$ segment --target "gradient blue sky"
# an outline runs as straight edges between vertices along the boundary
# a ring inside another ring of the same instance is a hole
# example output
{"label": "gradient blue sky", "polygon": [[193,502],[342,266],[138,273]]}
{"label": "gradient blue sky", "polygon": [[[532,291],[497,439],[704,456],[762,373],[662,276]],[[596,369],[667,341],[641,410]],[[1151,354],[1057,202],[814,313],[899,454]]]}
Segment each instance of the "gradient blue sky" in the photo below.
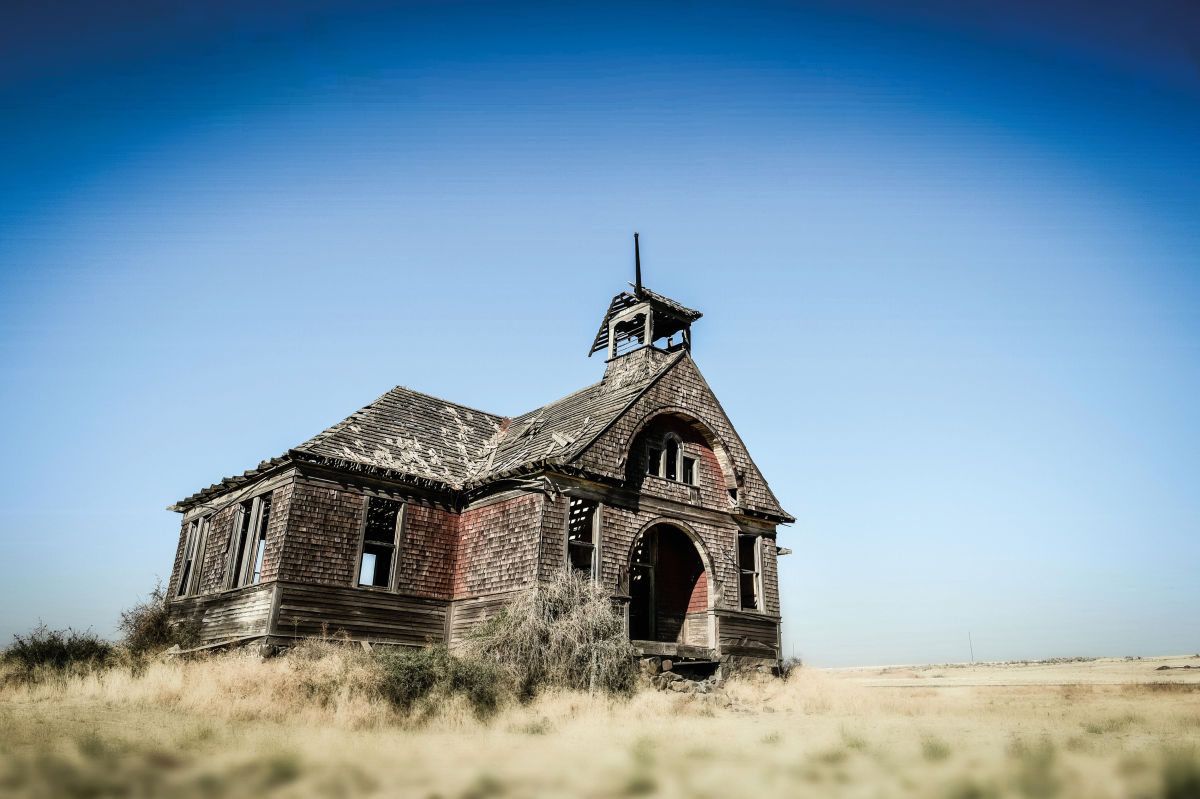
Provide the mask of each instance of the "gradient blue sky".
{"label": "gradient blue sky", "polygon": [[0,408],[9,443],[0,468],[0,637],[44,622],[112,632],[119,611],[169,573],[179,525],[166,504],[287,449],[398,384],[512,416],[599,379],[604,364],[583,356],[609,299],[631,276],[631,232],[642,232],[646,284],[706,313],[695,329],[694,356],[796,524],[781,531],[785,649],[820,665],[966,660],[968,631],[979,659],[1200,651],[1200,19],[1190,3],[950,3],[572,4],[140,3],[5,6],[0,39]]}

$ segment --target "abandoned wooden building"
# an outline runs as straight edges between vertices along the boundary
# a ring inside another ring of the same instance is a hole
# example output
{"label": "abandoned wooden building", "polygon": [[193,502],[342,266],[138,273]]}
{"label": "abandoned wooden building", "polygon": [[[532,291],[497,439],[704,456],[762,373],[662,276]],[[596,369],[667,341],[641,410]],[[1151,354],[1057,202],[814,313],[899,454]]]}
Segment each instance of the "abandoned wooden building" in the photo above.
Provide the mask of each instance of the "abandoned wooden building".
{"label": "abandoned wooden building", "polygon": [[702,314],[641,286],[614,296],[589,351],[608,355],[602,380],[559,400],[512,418],[460,405],[398,386],[325,431],[240,476],[227,478],[171,506],[183,519],[169,592],[172,619],[196,622],[203,643],[286,639],[342,630],[355,639],[413,645],[456,641],[515,595],[561,570],[577,569],[603,585],[624,608],[630,638],[644,653],[707,661],[773,665],[781,658],[776,527],[794,521],[780,506],[691,357],[691,326]]}

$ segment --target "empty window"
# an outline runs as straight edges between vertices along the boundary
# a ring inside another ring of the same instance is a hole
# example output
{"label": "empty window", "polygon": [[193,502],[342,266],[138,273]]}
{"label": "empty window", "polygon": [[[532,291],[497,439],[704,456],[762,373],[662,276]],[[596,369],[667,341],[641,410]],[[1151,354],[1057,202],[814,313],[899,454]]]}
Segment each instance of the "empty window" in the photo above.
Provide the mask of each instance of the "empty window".
{"label": "empty window", "polygon": [[589,575],[595,578],[599,571],[597,554],[598,504],[593,501],[576,498],[571,498],[569,508],[567,547],[568,564],[570,568]]}
{"label": "empty window", "polygon": [[240,503],[234,522],[234,533],[231,541],[230,558],[227,567],[226,586],[234,588],[256,583],[260,580],[263,559],[265,552],[265,542],[272,501],[271,496],[267,494]]}
{"label": "empty window", "polygon": [[208,531],[208,517],[196,519],[189,523],[184,550],[184,557],[176,596],[186,596],[197,592],[203,560]]}
{"label": "empty window", "polygon": [[398,532],[400,525],[402,503],[387,498],[368,497],[363,533],[362,551],[358,581],[359,586],[391,588],[395,566]]}
{"label": "empty window", "polygon": [[697,462],[695,458],[684,454],[682,441],[675,433],[667,433],[660,439],[656,439],[648,443],[646,474],[692,485],[697,483]]}
{"label": "empty window", "polygon": [[761,597],[760,536],[753,535],[739,534],[738,539],[738,561],[740,573],[740,608],[747,610],[762,610]]}
{"label": "empty window", "polygon": [[655,476],[662,476],[662,469],[663,451],[660,442],[655,442],[648,447],[647,454],[647,474]]}

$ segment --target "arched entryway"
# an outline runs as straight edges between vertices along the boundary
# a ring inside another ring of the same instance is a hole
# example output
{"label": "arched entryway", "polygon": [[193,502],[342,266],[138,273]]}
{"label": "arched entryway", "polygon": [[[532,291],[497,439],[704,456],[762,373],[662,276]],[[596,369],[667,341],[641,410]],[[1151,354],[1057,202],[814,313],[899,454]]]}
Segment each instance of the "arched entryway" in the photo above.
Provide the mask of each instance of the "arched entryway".
{"label": "arched entryway", "polygon": [[629,609],[629,627],[631,640],[665,642],[710,647],[708,618],[709,596],[709,581],[704,562],[695,544],[686,532],[674,524],[663,522],[654,525],[643,531],[635,541],[631,551],[629,569],[630,604]]}

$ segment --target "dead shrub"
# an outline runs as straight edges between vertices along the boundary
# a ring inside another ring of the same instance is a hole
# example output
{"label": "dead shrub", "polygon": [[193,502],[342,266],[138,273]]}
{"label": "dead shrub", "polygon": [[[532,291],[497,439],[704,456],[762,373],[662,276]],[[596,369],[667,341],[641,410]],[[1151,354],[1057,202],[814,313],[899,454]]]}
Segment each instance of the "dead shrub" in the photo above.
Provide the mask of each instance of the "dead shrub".
{"label": "dead shrub", "polygon": [[165,588],[160,580],[144,600],[139,600],[131,607],[122,611],[118,627],[123,636],[123,643],[135,657],[159,652],[176,645],[185,650],[195,646],[199,643],[198,629],[193,625],[170,622]]}
{"label": "dead shrub", "polygon": [[109,664],[113,660],[114,649],[112,645],[89,630],[78,632],[69,628],[65,630],[53,630],[41,623],[25,636],[15,634],[13,644],[4,652],[3,660],[9,667],[9,678],[24,682],[34,683],[49,678],[84,675]]}
{"label": "dead shrub", "polygon": [[521,700],[528,700],[545,688],[562,688],[624,695],[632,692],[635,686],[635,651],[625,636],[623,619],[604,590],[583,574],[564,573],[519,597],[497,616],[475,628],[461,647],[464,657],[481,659],[494,665],[511,684]]}

